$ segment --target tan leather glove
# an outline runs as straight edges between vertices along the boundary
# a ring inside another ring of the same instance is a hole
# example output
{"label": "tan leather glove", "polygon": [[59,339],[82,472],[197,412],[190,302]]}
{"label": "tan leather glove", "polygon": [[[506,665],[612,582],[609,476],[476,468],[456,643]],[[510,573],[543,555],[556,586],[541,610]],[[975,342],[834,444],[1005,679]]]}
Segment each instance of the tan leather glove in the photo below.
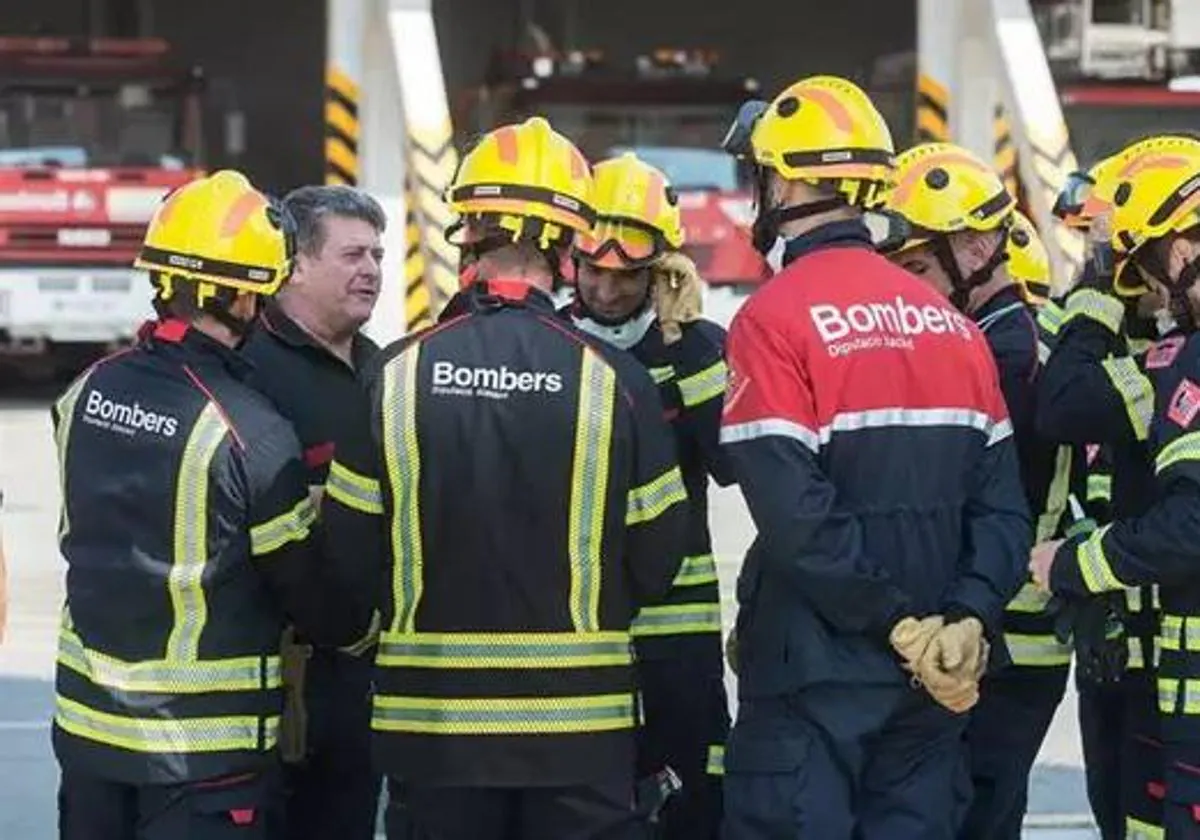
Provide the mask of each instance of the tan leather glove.
{"label": "tan leather glove", "polygon": [[943,618],[939,616],[931,616],[921,619],[906,617],[896,623],[889,635],[889,641],[892,647],[903,660],[905,669],[913,672],[915,664],[922,658],[926,650],[943,626]]}
{"label": "tan leather glove", "polygon": [[655,310],[666,344],[672,344],[682,337],[682,324],[699,320],[702,314],[702,300],[703,282],[693,261],[687,256],[677,251],[663,255],[652,267],[652,286]]}
{"label": "tan leather glove", "polygon": [[738,657],[736,629],[731,629],[725,645],[725,653],[726,661],[730,669],[735,676],[738,674]]}
{"label": "tan leather glove", "polygon": [[979,620],[972,617],[947,624],[938,632],[916,666],[915,673],[934,699],[952,711],[960,713],[969,710],[979,699],[979,681],[985,671],[990,648],[984,636],[983,626]]}
{"label": "tan leather glove", "polygon": [[972,708],[979,700],[979,684],[977,679],[959,674],[948,674],[937,667],[936,658],[929,653],[917,664],[914,674],[934,700],[952,712],[963,713]]}

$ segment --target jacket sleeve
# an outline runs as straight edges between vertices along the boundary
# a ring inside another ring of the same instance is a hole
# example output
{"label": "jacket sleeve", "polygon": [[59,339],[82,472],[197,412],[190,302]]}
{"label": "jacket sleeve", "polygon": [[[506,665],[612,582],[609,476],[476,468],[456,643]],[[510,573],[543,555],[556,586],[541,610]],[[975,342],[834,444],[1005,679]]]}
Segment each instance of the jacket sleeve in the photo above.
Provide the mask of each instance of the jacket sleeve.
{"label": "jacket sleeve", "polygon": [[1038,353],[1038,332],[1034,320],[1024,310],[1001,322],[1005,327],[987,335],[992,350],[999,376],[999,382],[1014,434],[1019,441],[1034,433],[1035,427],[1036,390],[1039,370]]}
{"label": "jacket sleeve", "polygon": [[284,610],[303,632],[319,643],[337,646],[357,643],[368,631],[372,615],[363,601],[347,591],[341,580],[330,575],[323,557],[314,493],[308,487],[299,445],[290,427],[282,422],[253,443],[248,468],[250,495],[250,546],[253,559]]}
{"label": "jacket sleeve", "polygon": [[703,457],[706,471],[719,486],[729,486],[734,480],[726,454],[719,441],[721,416],[727,377],[727,368],[724,356],[725,332],[716,324],[701,321],[690,328],[694,335],[684,376],[677,381],[681,405],[681,415],[678,421],[684,433],[690,437]]}
{"label": "jacket sleeve", "polygon": [[669,426],[663,418],[662,402],[654,382],[640,365],[633,364],[620,367],[620,383],[627,393],[633,441],[631,480],[627,494],[625,518],[626,528],[624,560],[635,607],[660,602],[670,589],[684,557],[687,517],[686,492],[677,459],[675,442]]}
{"label": "jacket sleeve", "polygon": [[818,465],[819,435],[811,383],[803,354],[778,328],[763,322],[752,309],[742,309],[732,325],[727,348],[730,376],[722,422],[721,439],[758,531],[762,568],[791,583],[828,624],[846,633],[871,632],[885,640],[896,622],[911,611],[909,599],[875,560],[864,554],[862,530],[858,520],[839,506],[835,489]]}
{"label": "jacket sleeve", "polygon": [[1142,516],[1114,521],[1089,534],[1066,541],[1057,551],[1051,573],[1051,588],[1057,593],[1086,595],[1154,583],[1169,584],[1195,575],[1200,563],[1200,365],[1194,360],[1188,364],[1187,375],[1172,377],[1169,387],[1159,394],[1150,440],[1154,460],[1156,500]]}
{"label": "jacket sleeve", "polygon": [[1125,305],[1114,297],[1089,288],[1075,290],[1068,298],[1057,344],[1040,376],[1036,427],[1045,438],[1062,443],[1085,444],[1095,441],[1145,441],[1153,408],[1153,391],[1150,382],[1140,370],[1136,360],[1126,352],[1122,332]]}

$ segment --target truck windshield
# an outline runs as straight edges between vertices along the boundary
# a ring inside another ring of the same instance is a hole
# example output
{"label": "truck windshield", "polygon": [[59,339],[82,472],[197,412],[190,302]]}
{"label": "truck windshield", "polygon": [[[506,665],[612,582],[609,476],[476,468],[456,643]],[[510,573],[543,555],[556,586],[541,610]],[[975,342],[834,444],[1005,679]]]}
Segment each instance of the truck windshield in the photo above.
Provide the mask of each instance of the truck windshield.
{"label": "truck windshield", "polygon": [[582,152],[592,160],[600,159],[616,146],[665,146],[709,150],[716,149],[736,112],[737,104],[726,107],[628,104],[616,105],[546,103],[537,109],[560,131],[575,141]]}
{"label": "truck windshield", "polygon": [[1130,143],[1152,135],[1178,131],[1200,135],[1200,107],[1168,107],[1120,103],[1109,105],[1104,104],[1064,105],[1064,115],[1068,124],[1072,146],[1081,168],[1087,168]]}
{"label": "truck windshield", "polygon": [[661,170],[676,190],[706,190],[734,191],[740,188],[737,162],[723,151],[676,147],[651,146],[615,147],[611,153],[617,155],[626,152],[632,152],[645,162]]}
{"label": "truck windshield", "polygon": [[182,115],[179,102],[168,94],[161,94],[147,87],[138,85],[106,90],[79,91],[58,89],[32,90],[0,89],[0,165],[11,166],[111,167],[120,166],[178,169],[190,163],[189,157],[181,146]]}

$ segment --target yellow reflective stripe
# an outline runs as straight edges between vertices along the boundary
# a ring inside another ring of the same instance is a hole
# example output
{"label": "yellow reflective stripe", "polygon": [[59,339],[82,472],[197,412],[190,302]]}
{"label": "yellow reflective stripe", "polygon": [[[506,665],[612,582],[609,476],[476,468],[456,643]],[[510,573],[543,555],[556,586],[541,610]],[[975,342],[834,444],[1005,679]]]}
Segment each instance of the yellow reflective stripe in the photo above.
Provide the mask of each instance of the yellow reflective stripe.
{"label": "yellow reflective stripe", "polygon": [[1194,679],[1188,679],[1184,680],[1160,677],[1157,680],[1159,709],[1160,713],[1165,714],[1200,715],[1200,680]]}
{"label": "yellow reflective stripe", "polygon": [[378,481],[353,471],[335,459],[331,462],[326,484],[326,492],[330,497],[346,507],[368,514],[380,514],[384,513],[382,490]]}
{"label": "yellow reflective stripe", "polygon": [[1006,611],[1014,613],[1033,614],[1044,612],[1052,596],[1051,594],[1041,589],[1032,582],[1026,582],[1006,607]]}
{"label": "yellow reflective stripe", "polygon": [[139,753],[157,754],[209,753],[241,750],[263,752],[274,747],[278,739],[279,717],[260,718],[255,716],[226,716],[207,718],[137,718],[96,711],[72,700],[59,696],[56,700],[55,723],[65,731],[82,738]]}
{"label": "yellow reflective stripe", "polygon": [[1068,299],[1062,323],[1062,327],[1074,319],[1080,317],[1090,318],[1115,334],[1120,334],[1124,313],[1124,306],[1122,302],[1113,297],[1092,289],[1082,289],[1072,293]]}
{"label": "yellow reflective stripe", "polygon": [[631,627],[631,632],[634,637],[720,632],[721,628],[720,604],[714,603],[694,603],[692,604],[666,605],[644,607],[636,616]]}
{"label": "yellow reflective stripe", "polygon": [[724,745],[715,744],[709,746],[707,755],[706,770],[706,775],[724,776],[724,765],[725,749]]}
{"label": "yellow reflective stripe", "polygon": [[678,587],[698,586],[714,583],[718,581],[715,557],[711,554],[685,556],[673,582],[673,586]]}
{"label": "yellow reflective stripe", "polygon": [[1179,651],[1183,650],[1196,652],[1200,652],[1200,617],[1194,616],[1162,615],[1160,620],[1159,641],[1162,650]]}
{"label": "yellow reflective stripe", "polygon": [[1038,518],[1036,528],[1036,541],[1041,542],[1051,539],[1058,532],[1068,505],[1073,454],[1070,446],[1061,446],[1057,449],[1054,473],[1048,491],[1045,509]]}
{"label": "yellow reflective stripe", "polygon": [[616,400],[616,380],[614,371],[592,351],[588,350],[582,354],[574,446],[568,536],[570,567],[569,607],[573,627],[578,631],[594,631],[599,629],[599,602],[601,585],[602,547],[610,466],[609,462]]}
{"label": "yellow reflective stripe", "polygon": [[676,372],[674,367],[670,365],[655,367],[648,368],[648,372],[655,383],[660,385],[671,380],[675,377]]}
{"label": "yellow reflective stripe", "polygon": [[725,390],[727,377],[727,368],[725,363],[722,359],[702,371],[677,381],[684,407],[693,407],[709,400],[723,395]]}
{"label": "yellow reflective stripe", "polygon": [[1089,501],[1111,501],[1112,489],[1112,477],[1109,475],[1089,475],[1087,478],[1087,485],[1086,496]]}
{"label": "yellow reflective stripe", "polygon": [[1158,705],[1160,713],[1167,714],[1174,714],[1178,706],[1181,686],[1181,680],[1158,677],[1157,682]]}
{"label": "yellow reflective stripe", "polygon": [[1142,441],[1147,439],[1154,408],[1154,393],[1152,383],[1140,370],[1136,360],[1131,356],[1116,358],[1110,358],[1103,361],[1102,366],[1123,401],[1131,426],[1137,440]]}
{"label": "yellow reflective stripe", "polygon": [[628,666],[633,662],[629,633],[617,631],[603,631],[591,633],[556,632],[544,633],[385,633],[381,635],[376,664],[380,666],[451,669],[537,669]]}
{"label": "yellow reflective stripe", "polygon": [[1126,601],[1129,612],[1133,613],[1137,613],[1141,612],[1145,609],[1153,611],[1158,611],[1161,607],[1159,599],[1159,588],[1158,584],[1154,584],[1149,587],[1151,595],[1151,604],[1147,606],[1143,604],[1143,587],[1131,587],[1126,590]]}
{"label": "yellow reflective stripe", "polygon": [[374,730],[444,735],[527,735],[595,732],[629,729],[634,726],[634,700],[631,693],[584,697],[443,698],[408,697],[378,695],[374,698],[372,724]]}
{"label": "yellow reflective stripe", "polygon": [[207,618],[207,605],[203,584],[208,548],[208,496],[211,462],[229,430],[217,404],[209,402],[201,412],[189,434],[177,474],[173,529],[173,561],[168,577],[168,586],[174,613],[174,623],[167,642],[165,659],[177,661],[197,659],[200,640]]}
{"label": "yellow reflective stripe", "polygon": [[687,500],[686,491],[679,467],[675,466],[644,485],[631,489],[628,494],[626,525],[632,525],[650,521],[656,518],[672,506]]}
{"label": "yellow reflective stripe", "polygon": [[1052,635],[1033,635],[1004,633],[1004,639],[1014,665],[1038,667],[1064,666],[1070,663],[1072,650],[1071,646],[1062,644]]}
{"label": "yellow reflective stripe", "polygon": [[66,462],[69,446],[69,439],[74,421],[74,409],[83,388],[92,373],[88,371],[80,376],[60,397],[55,404],[59,422],[55,432],[59,471],[60,493],[60,508],[59,537],[60,541],[66,537],[69,531],[69,520],[66,502],[67,495],[66,478]]}
{"label": "yellow reflective stripe", "polygon": [[167,660],[127,662],[85,647],[79,636],[65,626],[60,632],[57,661],[95,685],[115,690],[133,692],[156,692],[168,694],[206,694],[216,692],[245,692],[282,687],[279,656],[262,657],[252,656],[225,659],[176,662]]}
{"label": "yellow reflective stripe", "polygon": [[1177,438],[1161,449],[1155,460],[1156,473],[1160,474],[1173,465],[1180,462],[1200,460],[1200,432],[1190,432]]}
{"label": "yellow reflective stripe", "polygon": [[1152,639],[1149,663],[1147,660],[1142,639],[1136,636],[1131,636],[1127,638],[1129,656],[1127,662],[1127,669],[1134,670],[1150,667],[1157,668],[1161,657],[1161,639],[1157,636]]}
{"label": "yellow reflective stripe", "polygon": [[1111,527],[1111,523],[1093,532],[1077,549],[1077,559],[1082,578],[1089,591],[1093,593],[1099,593],[1121,589],[1125,589],[1127,585],[1116,576],[1104,552],[1103,539]]}
{"label": "yellow reflective stripe", "polygon": [[383,377],[382,406],[382,433],[386,467],[393,500],[391,523],[393,607],[392,632],[411,631],[422,588],[423,562],[419,499],[420,455],[417,437],[417,375],[421,346],[419,341],[384,366]]}
{"label": "yellow reflective stripe", "polygon": [[317,520],[317,511],[311,498],[306,496],[302,499],[290,510],[264,523],[250,527],[251,553],[256,556],[265,555],[277,550],[289,542],[301,542],[309,536],[311,526]]}
{"label": "yellow reflective stripe", "polygon": [[1144,822],[1129,816],[1125,816],[1125,827],[1124,840],[1165,840],[1165,831],[1163,827]]}
{"label": "yellow reflective stripe", "polygon": [[1037,312],[1036,320],[1039,327],[1047,333],[1051,335],[1057,335],[1063,322],[1065,314],[1063,309],[1058,304],[1051,302],[1047,302]]}

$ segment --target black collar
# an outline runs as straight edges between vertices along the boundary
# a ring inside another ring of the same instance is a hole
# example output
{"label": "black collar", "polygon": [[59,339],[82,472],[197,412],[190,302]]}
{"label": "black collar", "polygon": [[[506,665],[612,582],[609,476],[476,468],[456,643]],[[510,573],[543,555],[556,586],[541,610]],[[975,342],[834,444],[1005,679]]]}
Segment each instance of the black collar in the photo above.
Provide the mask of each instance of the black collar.
{"label": "black collar", "polygon": [[[258,326],[289,346],[317,353],[346,367],[346,362],[318,340],[287,314],[277,300],[271,299],[260,314]],[[373,343],[359,332],[352,339],[351,354],[354,370],[361,370],[374,353]]]}
{"label": "black collar", "polygon": [[441,321],[467,313],[482,313],[512,308],[527,309],[537,313],[555,315],[555,301],[549,293],[523,280],[506,278],[494,278],[489,280],[473,282],[454,296],[439,315]]}
{"label": "black collar", "polygon": [[841,220],[822,225],[810,231],[787,240],[782,261],[785,266],[801,256],[823,248],[834,247],[859,247],[873,249],[870,233],[864,224],[859,220]]}
{"label": "black collar", "polygon": [[247,379],[254,367],[234,349],[214,339],[179,319],[169,318],[163,320],[146,322],[138,334],[152,349],[180,349],[205,361],[210,360],[224,367],[237,379]]}

